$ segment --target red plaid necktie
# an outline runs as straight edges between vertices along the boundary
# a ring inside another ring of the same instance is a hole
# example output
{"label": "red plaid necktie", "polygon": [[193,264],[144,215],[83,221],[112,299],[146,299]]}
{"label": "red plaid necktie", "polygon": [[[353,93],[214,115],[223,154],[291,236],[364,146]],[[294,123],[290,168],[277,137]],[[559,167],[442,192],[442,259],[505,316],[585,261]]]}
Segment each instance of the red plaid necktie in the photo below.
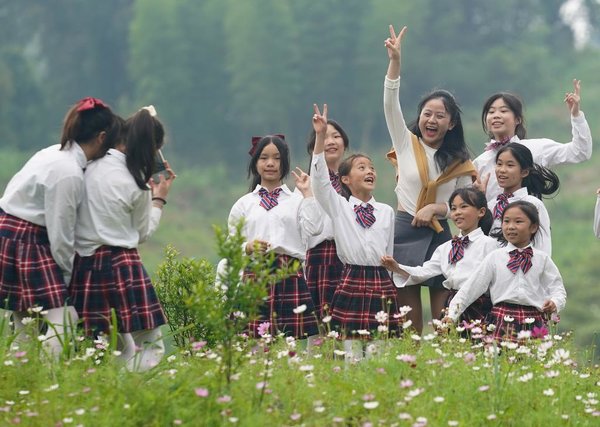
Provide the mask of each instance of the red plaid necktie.
{"label": "red plaid necktie", "polygon": [[507,266],[512,273],[515,275],[520,267],[525,274],[531,268],[532,264],[531,259],[533,255],[533,250],[529,247],[521,251],[519,249],[515,249],[509,252],[510,258]]}
{"label": "red plaid necktie", "polygon": [[485,147],[485,151],[495,150],[502,147],[507,144],[511,141],[511,137],[506,137],[500,140],[496,140],[492,139]]}
{"label": "red plaid necktie", "polygon": [[356,221],[364,228],[369,228],[375,223],[376,219],[373,213],[374,207],[370,204],[366,202],[366,206],[360,205],[355,205],[354,210],[356,214]]}
{"label": "red plaid necktie", "polygon": [[513,193],[501,193],[501,194],[497,196],[497,202],[495,206],[493,211],[493,215],[494,219],[500,219],[507,205],[509,204],[508,199],[514,196]]}
{"label": "red plaid necktie", "polygon": [[259,194],[261,198],[260,202],[260,206],[267,210],[267,211],[278,205],[278,198],[282,190],[281,188],[277,188],[271,192],[269,192],[264,188],[259,189]]}
{"label": "red plaid necktie", "polygon": [[334,188],[338,194],[340,194],[342,190],[342,188],[339,175],[331,170],[329,170],[329,176],[331,184]]}
{"label": "red plaid necktie", "polygon": [[449,253],[448,260],[449,264],[455,264],[459,261],[464,257],[464,252],[465,248],[469,245],[470,241],[468,235],[462,238],[457,236],[452,239],[451,245],[451,249]]}

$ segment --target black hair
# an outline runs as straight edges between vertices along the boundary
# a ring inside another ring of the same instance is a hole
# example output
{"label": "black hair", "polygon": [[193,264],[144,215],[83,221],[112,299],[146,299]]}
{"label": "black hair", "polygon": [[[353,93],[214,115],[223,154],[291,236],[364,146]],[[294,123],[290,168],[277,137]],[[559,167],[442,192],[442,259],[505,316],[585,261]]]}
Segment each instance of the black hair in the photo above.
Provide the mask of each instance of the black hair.
{"label": "black hair", "polygon": [[149,111],[145,109],[141,109],[126,121],[126,159],[127,167],[139,188],[143,190],[149,190],[147,183],[154,172],[157,152],[162,146],[164,142],[165,131],[163,126],[159,120],[151,115]]}
{"label": "black hair", "polygon": [[526,137],[525,119],[523,115],[523,105],[522,101],[518,95],[508,92],[499,92],[490,96],[484,103],[481,116],[481,121],[484,132],[491,138],[495,138],[493,134],[487,127],[486,120],[488,112],[492,105],[497,99],[502,98],[509,109],[513,112],[515,119],[520,122],[516,125],[515,134],[521,139],[525,139]]}
{"label": "black hair", "polygon": [[[343,140],[345,149],[348,149],[349,145],[349,138],[347,134],[344,130],[339,123],[332,119],[328,119],[326,124],[333,126],[340,134]],[[307,142],[307,150],[308,154],[312,156],[314,149],[316,141],[316,133],[314,129],[312,129],[308,137]]]}
{"label": "black hair", "polygon": [[249,188],[252,192],[261,182],[261,177],[258,172],[256,165],[265,147],[271,143],[275,145],[279,152],[280,156],[280,179],[283,180],[289,175],[290,169],[290,154],[288,145],[284,139],[276,135],[268,135],[261,138],[257,143],[252,152],[250,162],[248,168],[248,178],[253,177]]}
{"label": "black hair", "polygon": [[474,207],[477,209],[485,208],[485,213],[483,217],[478,220],[478,225],[486,236],[488,235],[493,224],[493,218],[488,206],[486,197],[483,192],[472,187],[463,187],[455,190],[451,195],[448,202],[451,207],[456,196],[460,196],[463,201],[469,205]]}
{"label": "black hair", "polygon": [[341,178],[350,174],[354,161],[359,158],[365,158],[372,162],[371,158],[364,154],[360,153],[356,153],[349,156],[344,159],[341,163],[339,167],[338,173],[340,178],[340,183],[342,188],[341,195],[345,197],[347,201],[352,194],[350,188],[346,184],[342,182]]}
{"label": "black hair", "polygon": [[[504,210],[501,217],[501,223],[502,225],[505,214],[509,209],[514,208],[519,208],[526,215],[533,225],[537,225],[538,227],[536,231],[531,235],[531,242],[535,242],[535,237],[537,233],[541,227],[539,214],[538,210],[535,205],[530,202],[523,200],[520,200],[509,203]],[[502,245],[506,245],[507,241],[503,233],[502,226],[501,228],[489,235],[497,239]]]}
{"label": "black hair", "polygon": [[433,99],[440,99],[443,103],[447,112],[450,114],[450,121],[454,126],[446,132],[442,143],[435,153],[434,158],[437,165],[443,171],[453,162],[456,160],[463,162],[471,158],[465,141],[464,132],[461,117],[461,109],[453,95],[448,91],[439,89],[432,92],[425,96],[420,102],[417,109],[417,119],[408,126],[409,130],[418,137],[423,137],[418,125],[421,113],[426,103]]}
{"label": "black hair", "polygon": [[98,101],[89,108],[80,111],[81,105],[87,98],[79,101],[71,107],[65,116],[63,123],[63,127],[60,139],[61,150],[67,148],[74,142],[81,144],[87,144],[101,132],[106,132],[106,136],[103,145],[105,149],[104,154],[108,148],[113,147],[120,136],[123,122],[121,118],[114,114],[110,108],[100,100],[89,98]]}
{"label": "black hair", "polygon": [[496,156],[496,163],[500,155],[509,150],[520,166],[522,170],[528,170],[529,174],[522,179],[522,187],[527,187],[528,193],[542,200],[542,195],[551,195],[559,190],[560,184],[560,179],[554,172],[533,162],[533,157],[531,152],[525,145],[518,143],[508,143],[499,150]]}

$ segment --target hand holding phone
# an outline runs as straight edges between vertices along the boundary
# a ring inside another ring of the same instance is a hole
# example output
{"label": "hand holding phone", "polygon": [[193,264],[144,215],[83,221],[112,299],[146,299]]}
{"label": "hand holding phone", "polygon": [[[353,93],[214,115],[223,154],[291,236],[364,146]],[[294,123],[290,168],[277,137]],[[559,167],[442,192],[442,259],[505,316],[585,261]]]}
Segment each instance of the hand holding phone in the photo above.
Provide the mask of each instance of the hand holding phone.
{"label": "hand holding phone", "polygon": [[166,164],[166,160],[162,153],[162,152],[159,148],[155,161],[154,172],[152,176],[152,179],[157,185],[160,181],[160,177],[161,175],[165,177],[165,179],[170,179],[172,176],[171,172],[167,169]]}

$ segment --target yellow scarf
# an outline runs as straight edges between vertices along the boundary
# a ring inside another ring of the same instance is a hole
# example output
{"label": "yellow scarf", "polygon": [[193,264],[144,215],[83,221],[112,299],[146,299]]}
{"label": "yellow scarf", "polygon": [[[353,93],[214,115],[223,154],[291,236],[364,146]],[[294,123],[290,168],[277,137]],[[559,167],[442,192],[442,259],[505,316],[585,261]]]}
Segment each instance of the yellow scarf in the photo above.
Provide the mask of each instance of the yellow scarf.
{"label": "yellow scarf", "polygon": [[[458,160],[451,163],[435,181],[429,180],[428,167],[426,154],[416,135],[412,134],[412,143],[418,170],[422,185],[420,193],[417,201],[416,212],[425,206],[429,204],[435,203],[437,194],[437,187],[458,177],[468,175],[472,177],[476,177],[476,171],[473,163],[469,160],[462,162]],[[397,168],[398,165],[396,151],[393,149],[386,154],[386,158]],[[442,232],[443,228],[435,216],[431,222],[430,227],[438,233]]]}

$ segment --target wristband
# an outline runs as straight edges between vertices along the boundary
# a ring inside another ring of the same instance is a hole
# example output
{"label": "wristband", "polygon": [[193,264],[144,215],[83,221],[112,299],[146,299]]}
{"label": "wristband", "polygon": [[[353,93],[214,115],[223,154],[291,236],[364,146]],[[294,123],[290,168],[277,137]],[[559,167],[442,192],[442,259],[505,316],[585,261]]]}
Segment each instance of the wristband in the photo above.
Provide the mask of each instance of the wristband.
{"label": "wristband", "polygon": [[158,197],[152,197],[152,201],[153,201],[157,200],[162,202],[164,206],[165,205],[167,204],[167,202],[164,198]]}

